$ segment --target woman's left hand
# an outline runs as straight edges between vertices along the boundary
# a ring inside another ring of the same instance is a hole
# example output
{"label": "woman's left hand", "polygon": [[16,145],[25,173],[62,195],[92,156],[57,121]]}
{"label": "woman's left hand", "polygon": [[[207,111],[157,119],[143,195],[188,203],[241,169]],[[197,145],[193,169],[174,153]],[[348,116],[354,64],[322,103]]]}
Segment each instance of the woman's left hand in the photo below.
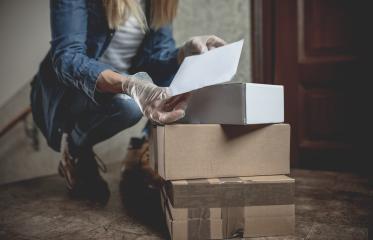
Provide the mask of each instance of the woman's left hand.
{"label": "woman's left hand", "polygon": [[147,118],[156,123],[161,124],[168,124],[177,121],[185,116],[185,112],[190,94],[186,93],[177,96],[171,97],[167,88],[156,86],[148,74],[144,72],[139,72],[131,76],[123,77],[122,88],[122,92],[132,97],[138,105],[141,111]]}
{"label": "woman's left hand", "polygon": [[180,65],[186,56],[187,57],[193,55],[197,55],[218,47],[224,46],[226,43],[224,40],[214,35],[209,35],[207,36],[199,36],[193,37],[184,43],[184,44],[180,49],[178,56],[178,61]]}

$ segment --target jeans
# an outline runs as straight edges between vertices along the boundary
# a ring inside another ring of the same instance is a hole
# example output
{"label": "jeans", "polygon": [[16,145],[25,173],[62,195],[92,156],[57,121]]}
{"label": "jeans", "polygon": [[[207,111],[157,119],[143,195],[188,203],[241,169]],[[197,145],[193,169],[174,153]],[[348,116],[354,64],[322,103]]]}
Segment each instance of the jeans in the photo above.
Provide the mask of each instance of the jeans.
{"label": "jeans", "polygon": [[128,128],[136,124],[141,119],[143,115],[140,109],[134,100],[125,94],[105,95],[98,106],[90,98],[78,91],[73,91],[68,97],[67,103],[64,108],[69,118],[67,131],[70,132],[70,139],[69,144],[71,144],[70,149],[72,153],[84,149],[91,149],[96,144],[103,141]]}

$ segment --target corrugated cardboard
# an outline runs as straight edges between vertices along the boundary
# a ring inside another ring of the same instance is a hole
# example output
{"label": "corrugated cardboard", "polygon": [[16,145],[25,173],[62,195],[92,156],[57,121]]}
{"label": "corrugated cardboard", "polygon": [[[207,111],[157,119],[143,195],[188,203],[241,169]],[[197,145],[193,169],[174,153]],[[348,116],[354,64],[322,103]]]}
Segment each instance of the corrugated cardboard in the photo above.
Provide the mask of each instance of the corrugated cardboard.
{"label": "corrugated cardboard", "polygon": [[285,205],[294,203],[294,179],[288,177],[283,175],[277,175],[273,176],[240,177],[232,178],[199,179],[189,180],[181,180],[167,181],[165,185],[166,192],[174,208],[209,208],[232,207],[271,205]]}
{"label": "corrugated cardboard", "polygon": [[205,124],[236,124],[240,125],[251,124],[256,124],[279,123],[284,122],[284,98],[283,87],[278,85],[272,85],[248,83],[229,83],[211,86],[194,91],[189,101],[188,107],[186,111],[186,116],[180,121],[184,123]]}
{"label": "corrugated cardboard", "polygon": [[[294,204],[286,205],[258,206],[205,209],[198,210],[202,215],[197,215],[198,209],[174,209],[163,192],[162,197],[162,207],[165,213],[168,228],[172,239],[224,239],[236,237],[256,237],[260,236],[265,237],[283,235],[290,235],[294,233],[295,217]],[[206,213],[216,213],[212,215],[204,214]]]}
{"label": "corrugated cardboard", "polygon": [[156,149],[150,154],[156,157],[157,166],[155,166],[160,176],[168,180],[206,178],[269,175],[289,174],[290,170],[289,150],[290,148],[290,126],[286,124],[260,125],[241,126],[210,124],[176,124],[174,125],[158,126],[153,130],[152,139],[152,144],[156,144]]}

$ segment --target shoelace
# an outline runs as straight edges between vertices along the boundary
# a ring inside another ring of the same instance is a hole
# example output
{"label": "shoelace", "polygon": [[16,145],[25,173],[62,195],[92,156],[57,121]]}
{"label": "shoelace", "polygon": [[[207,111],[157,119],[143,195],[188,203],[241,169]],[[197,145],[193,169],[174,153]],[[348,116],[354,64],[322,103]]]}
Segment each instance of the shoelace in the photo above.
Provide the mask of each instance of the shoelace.
{"label": "shoelace", "polygon": [[108,172],[107,171],[107,168],[103,161],[102,160],[98,155],[94,153],[94,159],[96,160],[98,168],[104,173]]}

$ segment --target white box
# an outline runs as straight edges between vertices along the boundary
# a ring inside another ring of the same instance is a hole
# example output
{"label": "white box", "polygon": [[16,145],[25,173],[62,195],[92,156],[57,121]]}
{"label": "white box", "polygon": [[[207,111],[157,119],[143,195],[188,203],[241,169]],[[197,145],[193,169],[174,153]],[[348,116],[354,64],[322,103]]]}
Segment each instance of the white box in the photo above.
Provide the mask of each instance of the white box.
{"label": "white box", "polygon": [[258,84],[250,83],[228,83],[226,84],[214,85],[197,90],[193,92],[189,102],[185,117],[180,122],[184,123],[203,124],[233,124],[237,125],[258,124],[280,123],[284,122],[284,95],[283,86],[275,85]]}

